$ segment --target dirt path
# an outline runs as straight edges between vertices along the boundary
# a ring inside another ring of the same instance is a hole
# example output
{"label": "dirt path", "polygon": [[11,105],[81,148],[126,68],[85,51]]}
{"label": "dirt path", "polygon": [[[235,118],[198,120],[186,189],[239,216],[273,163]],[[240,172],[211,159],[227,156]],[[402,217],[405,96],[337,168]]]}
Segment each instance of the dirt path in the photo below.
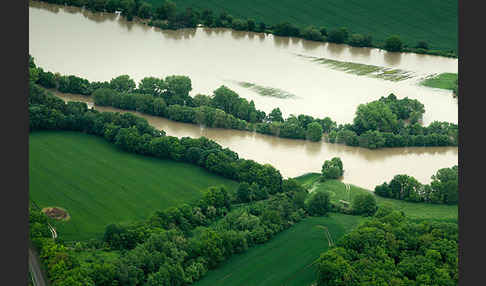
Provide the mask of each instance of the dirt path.
{"label": "dirt path", "polygon": [[350,184],[345,184],[348,195],[348,202],[352,201],[351,200],[350,195]]}

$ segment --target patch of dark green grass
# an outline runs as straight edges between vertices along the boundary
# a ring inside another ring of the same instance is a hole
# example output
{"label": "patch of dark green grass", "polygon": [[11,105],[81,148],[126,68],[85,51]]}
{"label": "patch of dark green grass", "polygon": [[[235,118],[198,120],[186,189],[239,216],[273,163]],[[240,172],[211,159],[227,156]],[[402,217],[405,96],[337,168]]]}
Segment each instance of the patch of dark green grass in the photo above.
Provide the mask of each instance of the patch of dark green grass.
{"label": "patch of dark green grass", "polygon": [[129,222],[146,219],[155,211],[197,200],[202,196],[202,191],[213,185],[225,185],[232,193],[236,188],[238,183],[208,172],[202,168],[189,164],[143,156],[125,152],[107,142],[102,138],[77,132],[57,131],[32,132],[29,136],[29,196],[39,207],[56,206],[64,208],[69,212],[70,220],[65,222],[57,221],[55,226],[60,236],[67,241],[100,238],[107,224]]}
{"label": "patch of dark green grass", "polygon": [[[253,18],[258,22],[262,21],[269,25],[287,21],[301,27],[312,25],[318,27],[325,26],[328,30],[346,26],[351,33],[371,34],[375,43],[382,43],[391,35],[399,35],[403,42],[412,48],[420,41],[427,41],[429,49],[452,50],[457,51],[458,39],[457,17],[458,5],[457,0],[430,0],[426,1],[414,0],[397,0],[393,1],[381,0],[364,1],[360,0],[309,0],[304,2],[296,0],[249,0],[245,1],[229,0],[208,0],[204,1],[190,0],[176,0],[175,2],[180,12],[189,7],[202,10],[208,8],[217,13],[225,11],[237,18]],[[160,6],[164,0],[146,0],[156,7]]]}
{"label": "patch of dark green grass", "polygon": [[364,218],[359,216],[353,216],[341,214],[330,214],[329,217],[309,217],[305,219],[279,234],[264,244],[253,247],[243,254],[235,255],[216,269],[211,271],[200,281],[194,284],[198,286],[215,285],[242,286],[250,285],[254,286],[310,285],[315,281],[317,268],[314,262],[321,254],[329,249],[329,243],[322,226],[327,227],[335,244],[335,242],[346,233],[352,230]]}
{"label": "patch of dark green grass", "polygon": [[439,88],[444,89],[453,90],[458,86],[456,85],[458,78],[458,74],[456,73],[439,73],[441,74],[436,74],[426,78],[420,84],[424,86],[435,88]]}

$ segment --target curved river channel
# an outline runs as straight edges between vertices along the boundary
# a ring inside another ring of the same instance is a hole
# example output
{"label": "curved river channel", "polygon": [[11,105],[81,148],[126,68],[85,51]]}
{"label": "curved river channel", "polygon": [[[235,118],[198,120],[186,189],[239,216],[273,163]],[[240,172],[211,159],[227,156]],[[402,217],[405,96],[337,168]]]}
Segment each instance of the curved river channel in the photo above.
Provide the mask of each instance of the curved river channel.
{"label": "curved river channel", "polygon": [[[285,116],[292,114],[306,114],[321,118],[328,116],[339,123],[352,122],[357,106],[393,92],[399,98],[407,97],[417,99],[425,105],[424,124],[437,120],[457,123],[458,115],[457,101],[449,91],[419,86],[418,82],[426,76],[443,72],[457,72],[457,59],[413,54],[388,53],[376,49],[358,48],[248,32],[239,32],[223,29],[187,29],[176,31],[165,31],[134,22],[127,22],[114,14],[93,13],[75,8],[29,2],[29,51],[39,65],[46,70],[80,76],[93,81],[105,81],[122,74],[127,74],[137,81],[146,76],[164,77],[175,74],[188,75],[192,81],[192,95],[199,93],[209,94],[223,84],[238,92],[241,96],[254,101],[257,108],[268,112],[278,106]],[[371,189],[398,174],[410,174],[426,184],[438,169],[457,164],[458,147],[433,147],[395,148],[372,150],[335,144],[286,139],[242,131],[204,128],[194,125],[175,122],[162,118],[139,114],[146,118],[150,124],[174,136],[207,137],[237,152],[241,157],[273,165],[286,177],[294,177],[309,172],[319,172],[324,161],[335,156],[341,157],[345,168],[343,181]],[[406,80],[392,81],[364,75],[351,74],[311,60],[312,57],[344,62],[351,62],[406,71],[412,76]],[[277,89],[294,96],[289,98],[263,96],[253,89],[245,87],[241,82]],[[89,101],[87,97],[59,94],[63,99]],[[94,107],[100,110],[116,110],[111,108]]]}
{"label": "curved river channel", "polygon": [[149,124],[164,131],[170,136],[183,137],[196,137],[205,136],[238,153],[240,157],[254,160],[260,163],[269,163],[278,169],[284,177],[294,177],[309,172],[320,172],[322,165],[324,161],[336,156],[342,159],[345,171],[343,181],[373,190],[376,185],[392,179],[395,174],[407,174],[413,176],[423,183],[430,183],[430,177],[439,169],[457,164],[458,149],[454,147],[426,147],[386,148],[375,150],[329,143],[287,139],[251,132],[227,129],[205,128],[192,124],[177,122],[132,111],[124,111],[117,108],[94,106],[90,98],[79,95],[64,94],[56,92],[55,94],[66,101],[82,101],[99,111],[122,112],[131,112],[148,120]]}

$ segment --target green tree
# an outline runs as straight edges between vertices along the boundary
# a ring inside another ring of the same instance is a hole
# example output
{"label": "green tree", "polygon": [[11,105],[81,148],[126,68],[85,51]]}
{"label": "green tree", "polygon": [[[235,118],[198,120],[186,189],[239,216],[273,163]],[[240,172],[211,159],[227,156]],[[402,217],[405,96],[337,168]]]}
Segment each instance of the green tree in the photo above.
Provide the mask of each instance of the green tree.
{"label": "green tree", "polygon": [[163,4],[156,9],[156,16],[158,19],[165,20],[173,21],[176,17],[177,8],[175,3],[171,1],[167,0],[163,2]]}
{"label": "green tree", "polygon": [[403,44],[399,36],[393,35],[389,37],[388,37],[385,42],[384,49],[388,51],[395,52],[399,52],[402,50],[402,46]]}
{"label": "green tree", "polygon": [[327,37],[327,41],[335,43],[343,43],[347,42],[349,34],[346,28],[342,27],[343,28],[335,29],[330,31]]}
{"label": "green tree", "polygon": [[133,79],[131,79],[129,75],[122,75],[112,79],[110,82],[110,88],[111,88],[119,92],[131,92],[135,89],[136,85]]}
{"label": "green tree", "polygon": [[428,43],[425,41],[419,41],[415,47],[419,49],[422,49],[427,50],[428,48]]}
{"label": "green tree", "polygon": [[386,142],[386,141],[382,133],[378,131],[374,130],[369,130],[361,134],[358,138],[359,146],[362,147],[371,149],[375,149],[380,148],[385,146]]}
{"label": "green tree", "polygon": [[240,202],[244,202],[242,203],[248,202],[250,201],[251,193],[250,195],[249,185],[247,182],[243,182],[239,184],[237,191],[237,200]]}
{"label": "green tree", "polygon": [[386,103],[379,101],[375,101],[365,104],[360,104],[357,109],[354,119],[354,125],[357,132],[359,134],[363,133],[369,130],[377,130],[383,132],[393,132],[397,130],[398,126],[398,122],[397,117]]}
{"label": "green tree", "polygon": [[314,216],[322,216],[327,214],[331,207],[330,200],[330,196],[328,192],[318,191],[311,193],[308,199],[305,203],[307,212],[311,215]]}
{"label": "green tree", "polygon": [[152,6],[148,3],[143,1],[138,10],[138,15],[140,18],[147,19],[151,17],[152,15]]}
{"label": "green tree", "polygon": [[121,1],[119,0],[108,0],[106,5],[105,8],[107,12],[111,12],[112,13],[118,10],[120,10],[121,6]]}
{"label": "green tree", "polygon": [[313,26],[308,26],[302,30],[302,35],[304,39],[316,41],[320,41],[322,38],[321,32],[316,28]]}
{"label": "green tree", "polygon": [[342,177],[343,173],[344,173],[343,164],[340,158],[339,157],[335,157],[330,160],[326,160],[324,163],[322,167],[321,174],[322,172],[322,177],[324,180],[331,179],[337,179],[341,177]]}
{"label": "green tree", "polygon": [[139,83],[137,92],[144,94],[149,94],[155,97],[158,97],[162,95],[166,88],[165,82],[161,79],[154,77],[145,77]]}
{"label": "green tree", "polygon": [[371,194],[358,194],[353,198],[352,205],[352,209],[355,214],[362,214],[366,216],[371,216],[375,213],[377,209],[375,196]]}
{"label": "green tree", "polygon": [[272,121],[279,122],[283,122],[284,120],[282,116],[282,113],[278,107],[276,108],[274,108],[268,115],[268,120],[274,122]]}
{"label": "green tree", "polygon": [[311,122],[307,127],[306,136],[309,140],[314,141],[320,141],[322,138],[323,133],[323,129],[321,125],[317,122]]}
{"label": "green tree", "polygon": [[458,201],[458,166],[456,165],[450,168],[441,168],[431,177],[432,181],[430,185],[431,185],[432,189],[438,193],[438,197],[440,198],[440,202],[450,204],[456,204]]}
{"label": "green tree", "polygon": [[166,90],[165,101],[170,105],[175,104],[186,105],[190,99],[189,93],[192,89],[191,81],[189,77],[180,75],[174,75],[165,77]]}
{"label": "green tree", "polygon": [[254,19],[247,19],[247,27],[249,31],[256,31],[256,24]]}

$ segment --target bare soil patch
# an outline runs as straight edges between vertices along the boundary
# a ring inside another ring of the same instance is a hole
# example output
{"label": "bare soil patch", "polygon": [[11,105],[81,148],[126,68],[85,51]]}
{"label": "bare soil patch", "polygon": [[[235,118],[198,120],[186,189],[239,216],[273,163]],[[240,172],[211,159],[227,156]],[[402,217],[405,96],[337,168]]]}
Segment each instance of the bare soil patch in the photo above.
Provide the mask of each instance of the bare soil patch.
{"label": "bare soil patch", "polygon": [[42,211],[44,213],[51,218],[58,220],[62,220],[66,221],[70,219],[70,215],[69,214],[65,209],[58,207],[45,207],[47,208],[43,208]]}

